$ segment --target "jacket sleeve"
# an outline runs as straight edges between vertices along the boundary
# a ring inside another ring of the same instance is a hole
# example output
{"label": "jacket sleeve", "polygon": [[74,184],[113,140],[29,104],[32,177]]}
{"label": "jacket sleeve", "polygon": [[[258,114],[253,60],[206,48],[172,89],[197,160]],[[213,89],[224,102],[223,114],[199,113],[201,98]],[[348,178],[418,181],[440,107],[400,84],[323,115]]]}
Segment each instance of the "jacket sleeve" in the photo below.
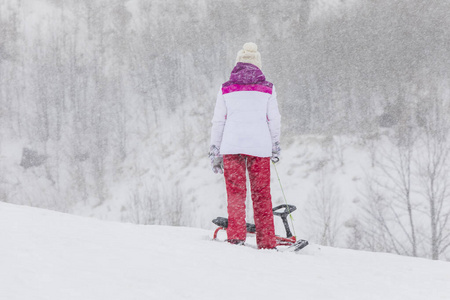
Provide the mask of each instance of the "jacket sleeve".
{"label": "jacket sleeve", "polygon": [[210,145],[214,145],[220,149],[224,129],[226,121],[227,114],[227,110],[224,97],[223,98],[222,89],[220,89],[217,95],[217,98],[212,123],[211,138]]}
{"label": "jacket sleeve", "polygon": [[267,120],[272,140],[272,144],[273,146],[276,142],[280,142],[281,126],[281,116],[279,112],[277,100],[277,95],[275,90],[275,86],[273,86],[272,93],[272,94],[269,99],[267,109]]}

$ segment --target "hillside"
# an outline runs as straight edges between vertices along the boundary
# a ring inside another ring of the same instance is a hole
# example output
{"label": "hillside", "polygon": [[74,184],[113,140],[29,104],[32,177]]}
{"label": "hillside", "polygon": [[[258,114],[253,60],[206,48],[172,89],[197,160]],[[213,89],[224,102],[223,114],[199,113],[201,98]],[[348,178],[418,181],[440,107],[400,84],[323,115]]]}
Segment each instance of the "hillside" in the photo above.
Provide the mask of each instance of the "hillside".
{"label": "hillside", "polygon": [[102,221],[22,206],[0,203],[0,235],[1,239],[0,256],[0,298],[9,300],[96,299],[200,299],[285,299],[295,298],[320,300],[344,299],[348,300],[357,299],[447,299],[450,292],[448,281],[450,263],[397,256],[389,254],[362,252],[310,245],[299,254],[258,250],[211,241],[211,232],[200,229],[177,227],[135,225]]}

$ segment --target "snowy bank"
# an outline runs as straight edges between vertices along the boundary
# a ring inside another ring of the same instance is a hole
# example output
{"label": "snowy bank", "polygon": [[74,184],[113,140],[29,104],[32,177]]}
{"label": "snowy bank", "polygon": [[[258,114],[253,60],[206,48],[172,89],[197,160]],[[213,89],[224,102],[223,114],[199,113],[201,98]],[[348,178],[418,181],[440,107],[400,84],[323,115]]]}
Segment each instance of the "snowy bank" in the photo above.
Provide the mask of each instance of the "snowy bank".
{"label": "snowy bank", "polygon": [[201,229],[179,227],[134,225],[96,220],[46,210],[0,203],[0,235],[1,239],[0,256],[0,299],[59,299],[109,299],[276,299],[282,297],[320,300],[325,299],[448,299],[450,288],[448,284],[450,264],[445,262],[397,256],[389,254],[362,252],[311,245],[299,253],[275,252],[211,241],[212,232]]}

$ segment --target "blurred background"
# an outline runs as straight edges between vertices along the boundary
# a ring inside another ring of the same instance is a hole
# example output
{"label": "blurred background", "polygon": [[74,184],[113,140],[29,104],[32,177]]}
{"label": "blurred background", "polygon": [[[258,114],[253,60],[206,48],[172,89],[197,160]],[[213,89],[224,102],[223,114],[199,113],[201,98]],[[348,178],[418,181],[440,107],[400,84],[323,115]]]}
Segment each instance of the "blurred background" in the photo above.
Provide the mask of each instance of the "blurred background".
{"label": "blurred background", "polygon": [[[278,167],[288,200],[299,208],[295,213],[297,233],[320,244],[450,260],[450,196],[448,191],[449,139],[450,2],[438,0],[320,0],[285,1],[191,0],[113,0],[0,0],[0,201],[33,206],[104,219],[137,223],[213,228],[212,218],[226,215],[226,199],[223,178],[211,173],[207,156],[212,115],[218,89],[229,77],[238,51],[245,42],[255,42],[262,56],[262,69],[267,79],[275,84],[282,118],[282,161]],[[277,180],[273,178],[273,205],[284,203]],[[252,218],[251,205],[248,199],[248,219]]]}

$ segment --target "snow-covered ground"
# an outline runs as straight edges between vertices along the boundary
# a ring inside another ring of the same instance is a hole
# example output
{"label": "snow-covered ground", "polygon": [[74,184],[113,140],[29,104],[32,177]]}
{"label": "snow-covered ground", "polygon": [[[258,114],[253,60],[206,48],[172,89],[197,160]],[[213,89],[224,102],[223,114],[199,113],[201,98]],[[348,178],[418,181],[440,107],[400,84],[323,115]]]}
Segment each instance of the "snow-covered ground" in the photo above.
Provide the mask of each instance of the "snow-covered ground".
{"label": "snow-covered ground", "polygon": [[278,252],[231,245],[211,240],[212,232],[202,229],[160,226],[147,226],[103,221],[29,207],[0,203],[0,299],[14,300],[89,299],[247,299],[348,299],[409,299],[449,299],[450,291],[450,263],[387,254],[352,251],[311,245],[299,253]]}

